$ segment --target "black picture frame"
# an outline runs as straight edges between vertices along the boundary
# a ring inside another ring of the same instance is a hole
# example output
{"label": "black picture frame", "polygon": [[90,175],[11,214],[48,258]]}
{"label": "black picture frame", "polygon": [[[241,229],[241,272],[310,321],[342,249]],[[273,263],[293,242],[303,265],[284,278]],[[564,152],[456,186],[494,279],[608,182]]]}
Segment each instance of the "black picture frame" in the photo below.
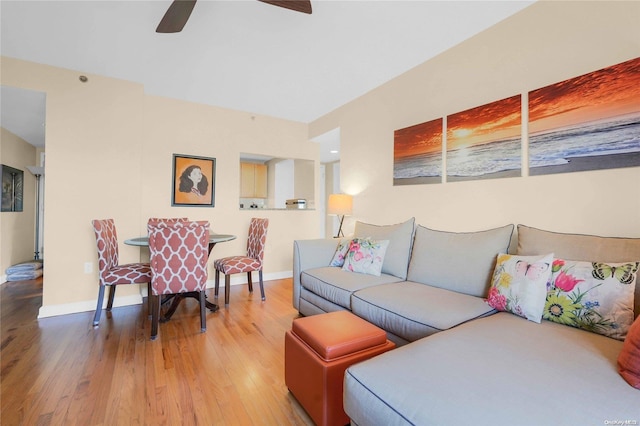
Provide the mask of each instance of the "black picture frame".
{"label": "black picture frame", "polygon": [[24,176],[23,171],[3,164],[0,164],[2,184],[1,201],[1,212],[23,212],[23,198]]}
{"label": "black picture frame", "polygon": [[215,207],[215,181],[216,159],[214,158],[179,154],[173,154],[172,185],[172,206],[211,207]]}

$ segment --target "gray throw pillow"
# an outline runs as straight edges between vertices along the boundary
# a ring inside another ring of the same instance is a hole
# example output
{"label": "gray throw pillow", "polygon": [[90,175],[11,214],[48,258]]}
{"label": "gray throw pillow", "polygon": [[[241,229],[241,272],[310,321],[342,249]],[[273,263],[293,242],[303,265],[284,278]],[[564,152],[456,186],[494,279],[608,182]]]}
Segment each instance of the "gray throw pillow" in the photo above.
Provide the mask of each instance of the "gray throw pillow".
{"label": "gray throw pillow", "polygon": [[355,227],[354,236],[360,238],[370,238],[374,240],[389,240],[389,243],[382,267],[382,273],[393,275],[403,280],[407,278],[407,270],[412,246],[415,218],[412,218],[402,223],[382,226],[364,223],[357,221]]}
{"label": "gray throw pillow", "polygon": [[494,269],[497,255],[508,252],[514,225],[508,225],[503,227],[483,231],[458,233],[433,230],[421,226],[417,226],[411,260],[408,272],[407,280],[429,285],[479,297],[486,297],[492,273]]}

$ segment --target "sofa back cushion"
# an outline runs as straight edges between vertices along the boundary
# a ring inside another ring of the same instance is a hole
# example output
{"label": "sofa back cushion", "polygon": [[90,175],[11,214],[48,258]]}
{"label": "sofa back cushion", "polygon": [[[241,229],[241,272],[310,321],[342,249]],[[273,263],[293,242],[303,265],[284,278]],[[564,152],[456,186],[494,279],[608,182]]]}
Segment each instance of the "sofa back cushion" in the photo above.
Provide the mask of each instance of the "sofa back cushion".
{"label": "sofa back cushion", "polygon": [[355,227],[354,236],[358,238],[370,238],[373,240],[389,240],[389,244],[387,248],[382,267],[382,273],[393,275],[403,280],[407,278],[407,269],[411,252],[413,238],[415,218],[412,218],[402,223],[382,226],[364,223],[357,221]]}
{"label": "sofa back cushion", "polygon": [[[590,235],[562,233],[546,231],[518,224],[518,240],[517,255],[533,255],[554,252],[556,258],[568,260],[609,263],[632,262],[640,261],[640,238],[605,237]],[[640,313],[640,285],[636,285],[634,309],[636,318]]]}
{"label": "sofa back cushion", "polygon": [[413,281],[479,297],[486,297],[488,290],[497,255],[508,251],[513,231],[515,225],[508,225],[502,227],[483,231],[458,233],[433,230],[421,226],[417,227],[407,279]]}

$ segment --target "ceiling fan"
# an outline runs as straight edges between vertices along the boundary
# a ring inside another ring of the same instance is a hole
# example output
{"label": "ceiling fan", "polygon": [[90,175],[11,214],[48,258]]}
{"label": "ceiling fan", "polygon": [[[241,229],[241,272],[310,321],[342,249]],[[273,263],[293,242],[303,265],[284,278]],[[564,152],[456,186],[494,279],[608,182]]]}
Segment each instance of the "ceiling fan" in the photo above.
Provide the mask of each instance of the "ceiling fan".
{"label": "ceiling fan", "polygon": [[[168,9],[158,26],[155,32],[162,33],[171,33],[180,32],[185,25],[195,5],[196,0],[174,0]],[[310,0],[257,0],[265,3],[308,14],[312,13],[311,3]]]}

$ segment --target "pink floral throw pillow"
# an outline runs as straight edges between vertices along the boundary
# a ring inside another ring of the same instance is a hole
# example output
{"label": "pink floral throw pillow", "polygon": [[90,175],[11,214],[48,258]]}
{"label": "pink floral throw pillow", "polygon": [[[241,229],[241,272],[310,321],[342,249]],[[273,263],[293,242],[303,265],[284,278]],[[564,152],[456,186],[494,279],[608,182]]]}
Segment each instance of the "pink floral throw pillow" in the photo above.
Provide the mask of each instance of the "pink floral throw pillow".
{"label": "pink floral throw pillow", "polygon": [[340,241],[337,247],[331,262],[329,266],[336,267],[342,267],[344,264],[345,257],[350,245],[351,240],[345,239]]}
{"label": "pink floral throw pillow", "polygon": [[543,319],[587,330],[623,341],[634,319],[634,294],[639,266],[639,262],[613,263],[591,262],[555,259],[552,265],[552,276],[549,284]]}
{"label": "pink floral throw pillow", "polygon": [[347,271],[367,274],[371,275],[380,276],[383,263],[387,248],[389,244],[389,240],[384,240],[376,241],[369,239],[362,239],[356,238],[351,241],[345,259],[342,269]]}
{"label": "pink floral throw pillow", "polygon": [[490,306],[500,311],[507,311],[537,323],[541,323],[547,290],[547,283],[551,274],[551,266],[553,259],[553,253],[545,256],[518,256],[506,254],[498,254],[497,263],[493,275],[487,301]]}

